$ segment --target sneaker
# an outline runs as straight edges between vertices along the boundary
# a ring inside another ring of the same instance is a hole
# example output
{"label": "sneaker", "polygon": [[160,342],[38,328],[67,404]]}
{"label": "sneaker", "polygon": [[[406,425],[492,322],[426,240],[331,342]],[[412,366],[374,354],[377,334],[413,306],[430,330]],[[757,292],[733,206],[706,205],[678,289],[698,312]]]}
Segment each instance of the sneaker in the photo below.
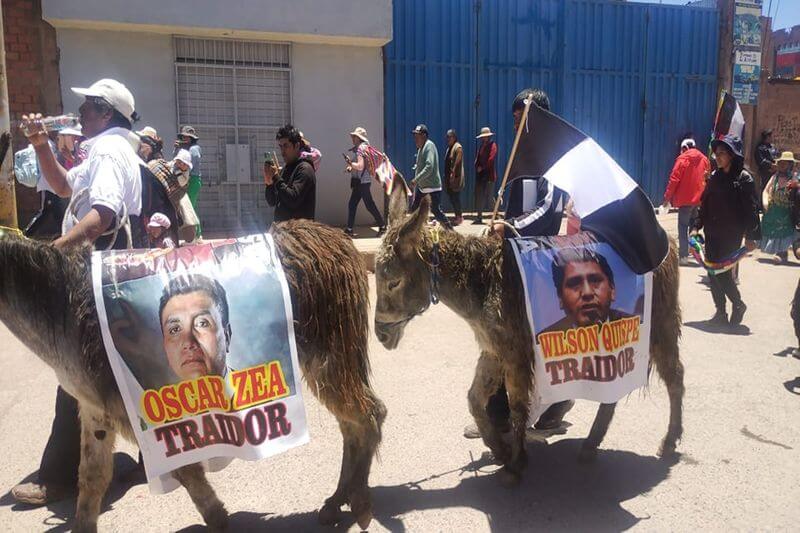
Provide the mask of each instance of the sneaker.
{"label": "sneaker", "polygon": [[567,400],[565,401],[554,404],[545,411],[533,427],[537,430],[552,430],[560,427],[562,424],[564,416],[575,406],[575,400]]}
{"label": "sneaker", "polygon": [[384,226],[380,226],[377,233],[377,236],[380,237],[384,235],[386,232],[387,228],[384,224]]}
{"label": "sneaker", "polygon": [[718,309],[714,315],[709,321],[710,324],[715,325],[728,325],[728,318],[727,314],[724,309]]}
{"label": "sneaker", "polygon": [[354,231],[350,228],[346,228],[344,231],[345,234],[351,237],[351,238],[355,236]]}
{"label": "sneaker", "polygon": [[747,309],[747,307],[743,301],[738,304],[734,304],[731,314],[730,321],[730,325],[737,325],[741,324],[744,315]]}
{"label": "sneaker", "polygon": [[68,498],[76,493],[77,487],[51,483],[47,484],[31,483],[18,484],[12,488],[11,492],[14,499],[20,503],[36,506],[41,506]]}
{"label": "sneaker", "polygon": [[682,266],[688,266],[691,264],[689,258],[687,257],[681,257],[679,260],[679,265]]}
{"label": "sneaker", "polygon": [[474,220],[473,219],[472,225],[481,225],[483,224],[483,220],[479,218],[478,218]]}

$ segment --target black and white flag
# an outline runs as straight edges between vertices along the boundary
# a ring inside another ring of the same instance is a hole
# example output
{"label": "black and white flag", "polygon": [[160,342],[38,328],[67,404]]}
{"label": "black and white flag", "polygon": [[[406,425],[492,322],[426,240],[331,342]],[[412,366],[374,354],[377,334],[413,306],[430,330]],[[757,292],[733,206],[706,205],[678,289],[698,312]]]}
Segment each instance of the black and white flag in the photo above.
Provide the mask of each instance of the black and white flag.
{"label": "black and white flag", "polygon": [[581,230],[592,232],[615,248],[635,273],[642,274],[658,267],[668,253],[669,243],[667,235],[656,219],[653,206],[648,197],[633,180],[595,141],[561,118],[532,104],[510,171],[509,179],[525,176],[543,176],[556,186],[571,196],[575,212],[581,219]]}
{"label": "black and white flag", "polygon": [[719,104],[715,121],[712,141],[723,137],[728,134],[732,134],[737,136],[742,140],[744,136],[745,120],[738,102],[730,93],[723,91]]}

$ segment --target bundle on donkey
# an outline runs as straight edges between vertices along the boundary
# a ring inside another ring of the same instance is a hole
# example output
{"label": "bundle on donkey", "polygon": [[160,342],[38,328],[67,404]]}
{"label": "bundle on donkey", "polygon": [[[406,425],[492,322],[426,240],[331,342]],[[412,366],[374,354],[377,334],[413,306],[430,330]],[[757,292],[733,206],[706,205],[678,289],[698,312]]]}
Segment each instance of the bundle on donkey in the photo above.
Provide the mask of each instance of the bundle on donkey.
{"label": "bundle on donkey", "polygon": [[[481,352],[473,382],[468,395],[469,408],[485,443],[504,466],[503,472],[513,481],[518,480],[526,463],[525,433],[528,422],[534,359],[533,341],[527,318],[523,285],[510,245],[498,238],[464,236],[452,231],[442,231],[440,235],[437,275],[439,296],[442,302],[467,321],[474,332]],[[396,187],[392,194],[388,231],[376,257],[377,303],[375,317],[375,329],[379,339],[388,350],[396,347],[408,322],[425,311],[431,303],[432,269],[431,259],[432,236],[427,227],[428,205],[424,200],[416,212],[409,214],[402,187]],[[666,384],[670,401],[670,416],[668,430],[661,446],[661,454],[672,454],[682,433],[683,366],[680,361],[678,343],[681,332],[681,319],[678,298],[679,268],[675,243],[671,242],[669,254],[654,274],[652,326],[650,345],[651,363]],[[489,397],[495,393],[503,380],[508,394],[512,432],[510,446],[485,411]],[[588,461],[594,458],[611,422],[616,404],[601,404],[588,438],[583,443],[581,458]]]}
{"label": "bundle on donkey", "polygon": [[[365,529],[372,518],[368,479],[371,463],[379,443],[386,409],[369,384],[368,337],[368,286],[364,264],[351,241],[339,231],[310,221],[292,221],[273,226],[273,235],[288,282],[291,295],[299,360],[306,380],[314,394],[337,417],[344,441],[341,475],[335,493],[327,499],[318,517],[325,523],[337,522],[341,506],[348,503],[359,524]],[[0,239],[0,320],[35,354],[54,369],[62,387],[79,401],[82,435],[79,486],[75,531],[95,531],[102,500],[113,474],[112,453],[117,432],[133,442],[134,436],[104,348],[90,280],[90,248],[63,253],[48,245],[11,237]],[[207,481],[202,465],[195,464],[180,468],[173,473],[189,494],[208,526],[220,530],[227,525],[228,513]]]}

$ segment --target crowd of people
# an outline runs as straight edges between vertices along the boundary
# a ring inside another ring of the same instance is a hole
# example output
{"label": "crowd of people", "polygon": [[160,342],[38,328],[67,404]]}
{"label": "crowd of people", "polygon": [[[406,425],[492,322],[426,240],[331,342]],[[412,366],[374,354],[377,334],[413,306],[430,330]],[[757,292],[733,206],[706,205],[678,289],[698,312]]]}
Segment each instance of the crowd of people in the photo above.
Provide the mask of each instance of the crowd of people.
{"label": "crowd of people", "polygon": [[[664,194],[664,205],[678,208],[679,257],[681,265],[686,266],[692,262],[689,256],[689,238],[703,230],[706,261],[721,264],[731,259],[742,248],[742,240],[747,251],[759,249],[763,253],[773,257],[776,263],[787,263],[789,248],[793,249],[796,258],[800,259],[800,199],[798,195],[798,175],[794,153],[787,151],[779,153],[772,143],[772,130],[764,130],[753,157],[758,168],[755,176],[746,169],[742,143],[738,136],[728,135],[711,142],[712,162],[701,152],[692,138],[683,139]],[[736,267],[707,276],[716,310],[710,322],[717,325],[740,325],[747,308],[738,289],[738,271]],[[728,317],[726,303],[731,302],[731,313]]]}

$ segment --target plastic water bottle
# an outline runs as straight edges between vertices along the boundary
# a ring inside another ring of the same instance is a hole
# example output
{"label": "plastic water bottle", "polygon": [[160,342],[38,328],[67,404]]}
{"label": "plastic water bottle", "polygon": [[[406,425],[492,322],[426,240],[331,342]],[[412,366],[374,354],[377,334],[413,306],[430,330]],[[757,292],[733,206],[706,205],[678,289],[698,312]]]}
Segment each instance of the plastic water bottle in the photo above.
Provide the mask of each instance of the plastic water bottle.
{"label": "plastic water bottle", "polygon": [[53,117],[45,117],[36,121],[30,122],[21,121],[18,123],[20,128],[27,137],[40,130],[36,129],[30,130],[26,129],[26,124],[30,124],[34,126],[41,123],[41,127],[47,132],[59,131],[68,128],[76,128],[79,123],[79,119],[73,114],[66,114]]}

